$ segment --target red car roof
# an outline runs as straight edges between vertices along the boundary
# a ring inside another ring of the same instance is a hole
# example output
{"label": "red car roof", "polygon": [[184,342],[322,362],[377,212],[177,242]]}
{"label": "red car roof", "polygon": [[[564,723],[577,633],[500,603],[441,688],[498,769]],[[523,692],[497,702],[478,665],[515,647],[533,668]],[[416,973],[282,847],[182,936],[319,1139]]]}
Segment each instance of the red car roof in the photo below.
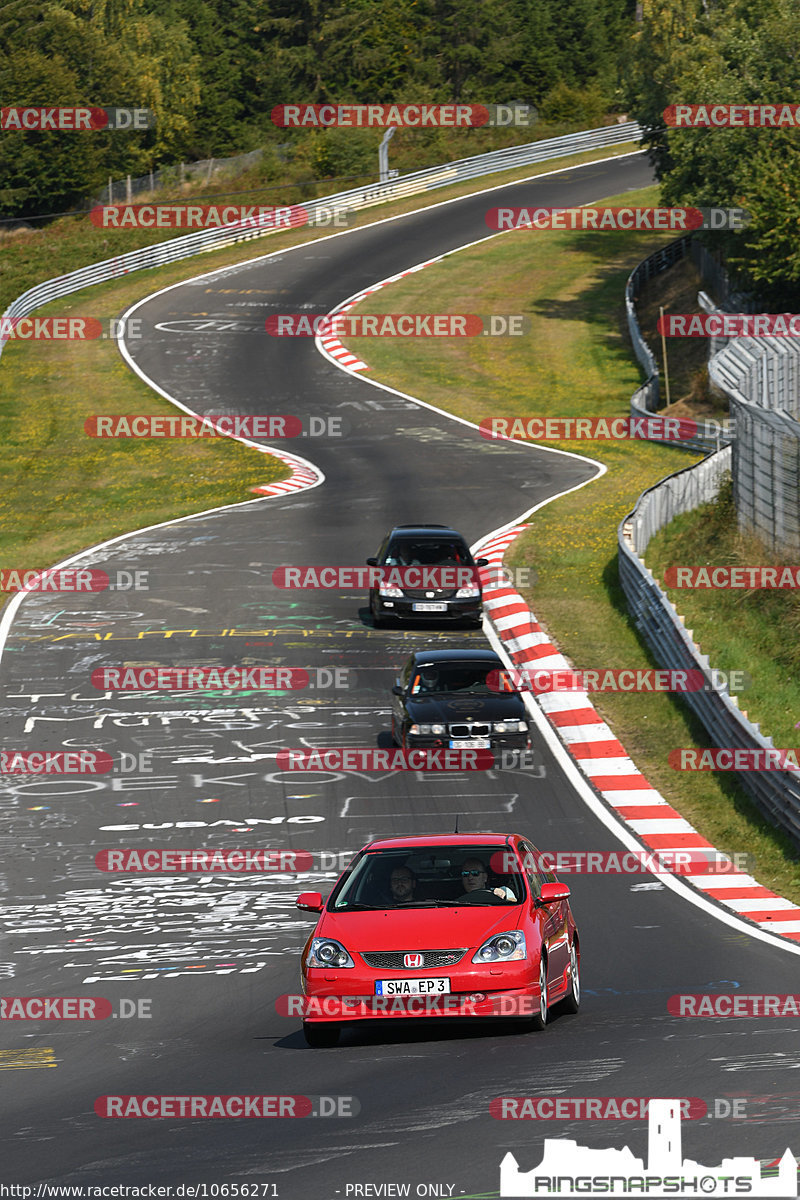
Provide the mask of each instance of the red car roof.
{"label": "red car roof", "polygon": [[429,835],[412,835],[405,837],[396,837],[373,840],[362,849],[383,849],[448,845],[462,845],[466,848],[472,845],[505,845],[509,841],[519,838],[519,834],[501,834],[490,832],[471,832],[467,833]]}

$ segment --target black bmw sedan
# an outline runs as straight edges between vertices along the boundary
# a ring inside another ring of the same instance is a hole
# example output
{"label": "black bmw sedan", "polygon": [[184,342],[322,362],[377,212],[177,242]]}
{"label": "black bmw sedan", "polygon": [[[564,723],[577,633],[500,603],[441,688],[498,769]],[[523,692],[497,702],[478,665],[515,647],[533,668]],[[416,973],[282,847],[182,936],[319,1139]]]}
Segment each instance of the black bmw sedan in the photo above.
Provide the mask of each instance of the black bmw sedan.
{"label": "black bmw sedan", "polygon": [[443,747],[453,749],[494,749],[505,748],[526,749],[529,745],[529,725],[523,699],[518,691],[503,689],[512,685],[497,683],[509,675],[501,659],[492,650],[428,650],[415,652],[408,660],[392,690],[392,734],[396,743],[405,747]]}

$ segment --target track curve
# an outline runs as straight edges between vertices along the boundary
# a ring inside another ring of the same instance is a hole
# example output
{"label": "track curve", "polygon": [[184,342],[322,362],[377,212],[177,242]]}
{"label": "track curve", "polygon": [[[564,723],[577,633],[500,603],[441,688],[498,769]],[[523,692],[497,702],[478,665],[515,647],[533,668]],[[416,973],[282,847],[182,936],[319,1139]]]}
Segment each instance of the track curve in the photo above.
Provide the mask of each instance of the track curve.
{"label": "track curve", "polygon": [[[376,279],[485,235],[485,201],[479,194],[214,273],[156,294],[138,308],[153,336],[129,350],[139,371],[192,411],[312,413],[346,417],[349,436],[302,445],[326,481],[310,492],[253,502],[130,536],[84,561],[149,573],[149,591],[28,599],[17,610],[2,663],[4,747],[74,745],[153,755],[153,774],[138,769],[102,780],[30,781],[0,791],[5,895],[0,969],[6,995],[95,995],[152,1000],[152,1017],[82,1026],[35,1021],[1,1029],[15,1074],[3,1100],[5,1173],[16,1182],[161,1184],[242,1182],[275,1183],[282,1200],[329,1200],[359,1183],[439,1184],[456,1196],[497,1193],[499,1161],[510,1148],[525,1169],[541,1158],[541,1125],[492,1119],[488,1102],[503,1095],[752,1097],[776,1091],[777,1069],[800,1064],[786,1044],[796,1020],[678,1020],[667,1013],[667,998],[678,991],[792,992],[797,975],[795,958],[731,930],[661,887],[613,877],[572,877],[573,905],[582,940],[584,1005],[580,1015],[558,1019],[541,1036],[468,1026],[347,1031],[337,1050],[309,1051],[295,1021],[275,1014],[275,997],[298,990],[298,952],[311,925],[292,906],[307,879],[100,878],[92,858],[105,848],[267,845],[333,853],[357,849],[370,835],[447,830],[459,811],[463,827],[527,831],[543,848],[616,849],[616,840],[579,801],[544,742],[537,744],[539,776],[497,771],[473,780],[354,776],[332,780],[276,774],[274,753],[285,744],[373,745],[385,738],[392,674],[413,646],[482,643],[480,633],[371,630],[363,593],[279,593],[269,581],[274,567],[289,563],[362,563],[391,523],[415,520],[453,522],[473,542],[553,494],[591,477],[595,468],[578,458],[482,442],[476,432],[337,370],[306,344],[209,329],[208,322],[262,323],[272,312],[323,311]],[[123,663],[347,666],[356,672],[357,688],[302,697],[103,695],[89,686],[93,668]],[[100,1094],[354,1094],[362,1109],[355,1119],[280,1121],[103,1121],[92,1110]],[[492,192],[492,204],[575,205],[652,182],[642,155],[566,171]],[[781,1119],[685,1123],[684,1152],[703,1163],[737,1152],[772,1159],[798,1139],[799,1096],[792,1095]],[[635,1122],[554,1122],[545,1133],[645,1153],[646,1126]]]}

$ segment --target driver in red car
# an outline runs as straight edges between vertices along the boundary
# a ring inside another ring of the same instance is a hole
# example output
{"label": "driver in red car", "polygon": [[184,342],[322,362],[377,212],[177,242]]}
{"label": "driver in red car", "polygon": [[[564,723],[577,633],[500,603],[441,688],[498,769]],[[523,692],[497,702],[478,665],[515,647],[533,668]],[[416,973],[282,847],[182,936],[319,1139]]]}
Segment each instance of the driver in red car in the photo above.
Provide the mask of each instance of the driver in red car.
{"label": "driver in red car", "polygon": [[417,881],[414,873],[406,865],[393,868],[390,879],[390,888],[392,899],[395,904],[409,903],[413,900]]}
{"label": "driver in red car", "polygon": [[511,889],[505,886],[499,886],[492,889],[487,889],[488,877],[488,872],[484,863],[479,858],[468,858],[463,864],[461,872],[462,885],[467,893],[482,890],[492,890],[493,894],[503,899],[516,899]]}

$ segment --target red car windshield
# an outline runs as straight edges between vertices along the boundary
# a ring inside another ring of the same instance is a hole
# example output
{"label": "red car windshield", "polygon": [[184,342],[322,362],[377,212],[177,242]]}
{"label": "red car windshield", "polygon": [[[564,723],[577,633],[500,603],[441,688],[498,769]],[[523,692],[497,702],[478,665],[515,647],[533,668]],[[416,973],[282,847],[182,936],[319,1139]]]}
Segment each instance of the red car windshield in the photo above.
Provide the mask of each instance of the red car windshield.
{"label": "red car windshield", "polygon": [[526,896],[524,877],[513,850],[507,846],[462,845],[418,848],[396,848],[365,853],[333,892],[328,903],[329,910],[337,912],[416,907],[450,907],[465,904],[520,904]]}

